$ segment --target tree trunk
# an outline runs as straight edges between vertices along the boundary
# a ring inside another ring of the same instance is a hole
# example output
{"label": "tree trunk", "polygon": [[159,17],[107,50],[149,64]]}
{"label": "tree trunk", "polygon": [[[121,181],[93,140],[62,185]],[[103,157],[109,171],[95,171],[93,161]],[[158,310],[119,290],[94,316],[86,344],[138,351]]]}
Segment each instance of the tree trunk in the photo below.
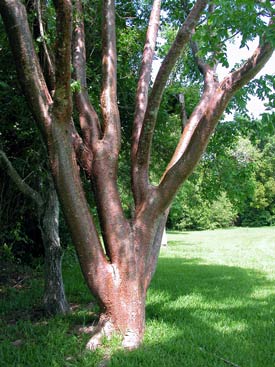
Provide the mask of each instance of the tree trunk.
{"label": "tree trunk", "polygon": [[41,226],[42,236],[45,253],[44,264],[44,295],[43,300],[45,311],[50,314],[65,314],[71,309],[66,299],[62,275],[62,259],[63,251],[60,243],[59,232],[59,205],[57,195],[50,177],[49,175],[50,185],[43,215]]}
{"label": "tree trunk", "polygon": [[135,276],[133,279],[128,275],[119,270],[116,266],[110,265],[112,270],[110,286],[106,287],[106,291],[103,297],[104,301],[102,304],[101,312],[99,322],[93,335],[87,345],[87,349],[96,349],[101,342],[102,337],[105,336],[108,338],[115,332],[123,335],[123,347],[130,349],[134,349],[139,346],[143,338],[145,326],[145,304],[146,292],[142,283]]}
{"label": "tree trunk", "polygon": [[129,230],[128,226],[120,225],[120,231],[124,233],[124,254],[114,262],[106,264],[104,274],[101,278],[100,283],[96,284],[101,306],[101,312],[100,319],[94,334],[87,345],[87,349],[95,349],[101,342],[103,336],[110,337],[112,333],[117,332],[123,336],[123,347],[129,349],[134,349],[138,347],[142,341],[145,328],[145,306],[146,294],[153,275],[155,271],[158,255],[161,244],[161,234],[166,217],[162,216],[157,221],[155,217],[151,217],[150,226],[144,225],[143,221],[137,221]]}

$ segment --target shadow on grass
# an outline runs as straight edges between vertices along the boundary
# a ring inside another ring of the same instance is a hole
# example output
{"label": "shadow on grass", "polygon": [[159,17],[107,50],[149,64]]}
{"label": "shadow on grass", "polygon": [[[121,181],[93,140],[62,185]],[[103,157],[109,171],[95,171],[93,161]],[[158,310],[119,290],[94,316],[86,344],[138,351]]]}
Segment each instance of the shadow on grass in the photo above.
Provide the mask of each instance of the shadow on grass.
{"label": "shadow on grass", "polygon": [[160,258],[158,269],[149,292],[147,309],[147,330],[144,344],[141,349],[130,353],[117,353],[113,356],[110,366],[183,366],[202,367],[225,366],[232,363],[242,367],[275,367],[275,361],[275,325],[274,321],[275,311],[275,295],[271,293],[274,285],[263,273],[248,269],[216,265],[207,265],[201,264],[199,259],[192,260],[165,258]]}
{"label": "shadow on grass", "polygon": [[[275,361],[275,297],[272,291],[274,285],[272,281],[266,278],[265,274],[254,270],[217,265],[204,265],[200,259],[189,260],[178,258],[160,258],[157,272],[148,293],[147,308],[147,327],[144,343],[139,350],[128,352],[115,350],[109,363],[110,367],[217,367],[227,367],[230,361],[241,367],[275,367]],[[42,366],[71,367],[95,367],[102,358],[104,351],[94,353],[83,350],[88,336],[76,334],[73,329],[76,324],[86,325],[92,322],[94,315],[82,307],[78,311],[67,318],[56,318],[36,323],[24,322],[10,326],[4,325],[6,330],[2,329],[3,353],[1,358],[3,366],[30,367]],[[83,288],[78,297],[80,303],[89,298],[88,292]],[[80,279],[77,286],[71,289],[73,293],[80,289]],[[21,340],[22,344],[18,346],[12,344],[17,340]]]}

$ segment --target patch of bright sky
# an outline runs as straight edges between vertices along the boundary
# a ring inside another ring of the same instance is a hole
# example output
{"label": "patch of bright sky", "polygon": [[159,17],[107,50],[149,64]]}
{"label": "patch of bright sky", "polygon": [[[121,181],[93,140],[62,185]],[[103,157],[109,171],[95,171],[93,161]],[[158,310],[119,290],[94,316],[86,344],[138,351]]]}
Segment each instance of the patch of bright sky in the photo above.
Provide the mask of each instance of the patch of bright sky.
{"label": "patch of bright sky", "polygon": [[[236,39],[235,43],[228,43],[227,53],[228,57],[229,64],[229,68],[225,68],[221,66],[218,67],[217,71],[220,81],[225,76],[226,76],[236,63],[240,63],[243,60],[247,60],[252,54],[256,48],[258,44],[258,39],[254,40],[253,42],[249,42],[245,47],[239,49],[240,43],[240,39]],[[264,105],[265,101],[261,101],[260,99],[255,96],[251,96],[249,101],[247,105],[248,110],[251,115],[256,118],[260,116],[265,110],[265,106]],[[256,78],[266,74],[275,75],[275,53],[274,53],[263,69],[257,74]]]}

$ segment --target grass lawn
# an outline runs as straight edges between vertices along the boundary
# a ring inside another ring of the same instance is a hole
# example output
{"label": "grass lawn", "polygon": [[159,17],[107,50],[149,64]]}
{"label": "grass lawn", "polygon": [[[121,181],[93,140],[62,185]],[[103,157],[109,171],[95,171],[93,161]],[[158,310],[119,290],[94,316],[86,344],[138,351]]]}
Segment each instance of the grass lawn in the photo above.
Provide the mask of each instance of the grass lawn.
{"label": "grass lawn", "polygon": [[147,305],[147,327],[143,346],[138,351],[126,352],[119,348],[118,338],[103,346],[102,350],[94,353],[85,351],[85,344],[90,336],[78,333],[78,326],[89,325],[94,319],[95,311],[87,306],[91,299],[83,281],[77,262],[71,251],[66,254],[64,262],[64,275],[68,297],[75,310],[68,317],[44,318],[37,310],[42,292],[41,287],[42,281],[40,276],[33,279],[30,274],[22,283],[0,287],[2,321],[0,321],[0,367],[95,367],[104,357],[109,356],[108,366],[113,367],[133,366],[156,367],[227,367],[275,367],[275,228],[238,228],[223,230],[179,233],[173,232],[168,235],[169,246],[162,249],[156,274],[148,294]]}

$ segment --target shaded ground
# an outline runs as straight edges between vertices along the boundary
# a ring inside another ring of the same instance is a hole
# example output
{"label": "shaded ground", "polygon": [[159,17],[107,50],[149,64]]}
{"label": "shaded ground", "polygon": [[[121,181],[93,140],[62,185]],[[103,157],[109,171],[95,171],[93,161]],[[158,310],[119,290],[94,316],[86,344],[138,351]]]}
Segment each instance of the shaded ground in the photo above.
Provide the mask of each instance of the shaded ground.
{"label": "shaded ground", "polygon": [[[275,272],[274,268],[275,250],[275,228],[272,229],[212,231],[178,234],[173,234],[168,248],[163,249],[156,274],[148,294],[147,307],[147,326],[144,344],[139,350],[129,353],[118,348],[118,338],[103,347],[101,351],[94,353],[86,352],[84,347],[89,335],[82,333],[83,329],[95,322],[96,310],[93,303],[87,307],[91,299],[74,256],[66,254],[64,265],[64,276],[68,297],[74,307],[70,316],[48,319],[41,315],[37,318],[31,316],[41,300],[42,290],[42,279],[41,275],[11,271],[1,294],[0,310],[4,316],[0,322],[0,358],[2,366],[31,367],[43,366],[86,367],[96,366],[107,356],[104,363],[114,367],[132,366],[157,367],[219,367],[226,366],[253,367],[275,367]],[[2,277],[6,276],[4,270]]]}

